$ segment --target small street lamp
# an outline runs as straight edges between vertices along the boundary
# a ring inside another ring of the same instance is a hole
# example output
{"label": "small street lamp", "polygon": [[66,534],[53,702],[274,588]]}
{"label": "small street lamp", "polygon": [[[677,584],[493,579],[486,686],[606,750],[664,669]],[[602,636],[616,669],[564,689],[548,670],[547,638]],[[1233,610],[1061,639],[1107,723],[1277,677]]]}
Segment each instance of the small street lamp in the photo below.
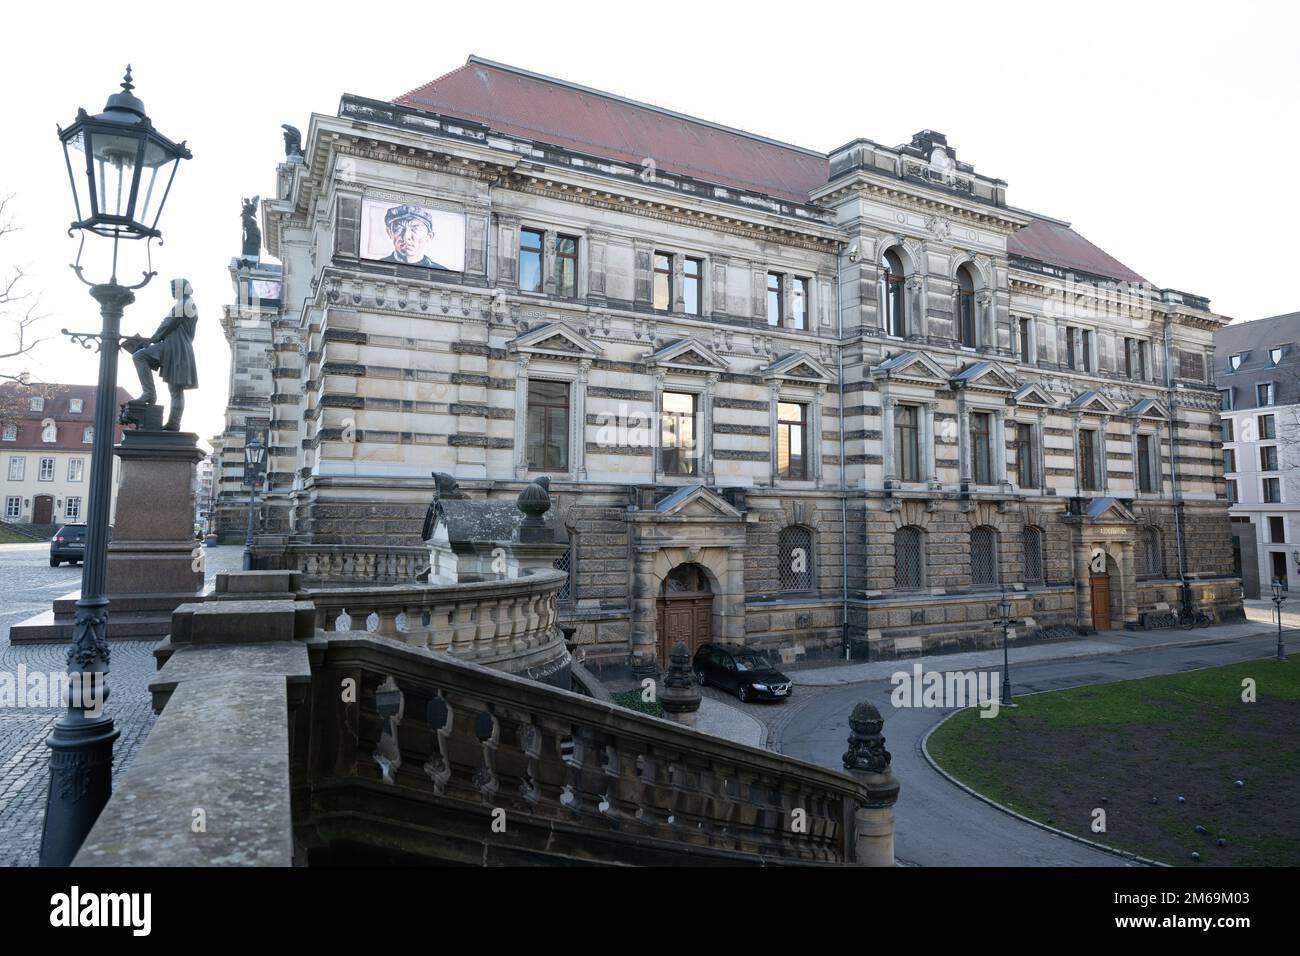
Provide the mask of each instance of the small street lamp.
{"label": "small street lamp", "polygon": [[1278,627],[1277,634],[1277,652],[1276,659],[1281,662],[1286,660],[1284,648],[1282,629],[1282,604],[1285,599],[1286,588],[1284,582],[1279,578],[1273,580],[1272,589],[1272,599],[1275,606]]}
{"label": "small street lamp", "polygon": [[250,500],[245,545],[243,555],[243,570],[252,570],[252,552],[257,490],[264,478],[266,447],[261,438],[261,433],[256,431],[245,441],[244,452],[245,461],[244,482],[250,489]]}
{"label": "small street lamp", "polygon": [[[125,308],[156,273],[146,268],[141,282],[125,287],[117,282],[119,241],[144,239],[147,258],[153,239],[161,239],[158,223],[180,160],[192,158],[184,143],[177,144],[158,133],[133,90],[129,65],[120,90],[108,98],[104,112],[91,117],[81,108],[70,128],[58,130],[72,187],[76,217],[68,231],[82,233],[74,270],[100,306],[102,325],[100,333],[63,333],[85,348],[98,348],[99,361],[82,580],[67,660],[69,683],[66,714],[56,723],[46,743],[50,750],[50,778],[40,855],[41,866],[64,866],[71,862],[111,794],[112,746],[119,733],[103,710],[109,666],[108,623],[109,599],[104,595],[112,479],[120,322]],[[108,283],[91,283],[84,277],[80,259],[87,233],[112,240],[112,267]]]}
{"label": "small street lamp", "polygon": [[1004,661],[1001,700],[1001,706],[1013,706],[1009,666],[1008,644],[1009,630],[1012,624],[1012,604],[1004,591],[998,605],[1002,635],[1002,646],[1004,654]]}

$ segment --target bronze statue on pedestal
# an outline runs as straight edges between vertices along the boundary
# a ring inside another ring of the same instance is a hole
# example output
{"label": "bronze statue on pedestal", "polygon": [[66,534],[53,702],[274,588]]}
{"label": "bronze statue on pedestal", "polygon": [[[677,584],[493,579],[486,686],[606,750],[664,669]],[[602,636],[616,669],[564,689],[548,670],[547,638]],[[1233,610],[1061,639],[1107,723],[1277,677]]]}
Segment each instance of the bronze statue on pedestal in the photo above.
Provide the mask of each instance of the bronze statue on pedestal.
{"label": "bronze statue on pedestal", "polygon": [[169,414],[163,430],[179,431],[184,405],[184,391],[197,387],[197,371],[193,345],[197,319],[197,310],[192,297],[192,287],[186,279],[178,278],[170,282],[175,305],[151,337],[133,335],[122,340],[121,348],[131,354],[141,385],[141,393],[138,399],[128,403],[122,418],[123,422],[143,427],[150,427],[148,409],[139,406],[156,406],[157,400],[153,371],[158,371],[169,388],[170,398]]}

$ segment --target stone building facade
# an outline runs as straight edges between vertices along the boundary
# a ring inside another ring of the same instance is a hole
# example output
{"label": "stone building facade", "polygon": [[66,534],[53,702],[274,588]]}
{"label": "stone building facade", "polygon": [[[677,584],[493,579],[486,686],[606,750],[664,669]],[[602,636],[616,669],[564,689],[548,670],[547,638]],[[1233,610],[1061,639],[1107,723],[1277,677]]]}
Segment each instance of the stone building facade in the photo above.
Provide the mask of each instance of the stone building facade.
{"label": "stone building facade", "polygon": [[[884,655],[992,640],[999,597],[1009,595],[1026,632],[1161,624],[1182,598],[1225,618],[1241,613],[1226,526],[1212,334],[1224,321],[1203,298],[1154,286],[1057,220],[1010,207],[1004,182],[977,171],[932,130],[895,149],[858,139],[827,154],[793,146],[473,57],[465,66],[390,103],[345,95],[337,115],[313,115],[300,158],[280,166],[277,197],[262,204],[268,251],[284,263],[284,316],[272,326],[272,473],[291,476],[289,527],[260,551],[348,547],[358,552],[416,546],[435,471],[451,473],[471,496],[513,496],[537,474],[548,473],[568,548],[562,607],[586,656],[654,666],[676,639],[742,642],[777,649],[788,659],[815,653]],[[441,236],[443,259],[415,265],[373,249],[405,227]]]}

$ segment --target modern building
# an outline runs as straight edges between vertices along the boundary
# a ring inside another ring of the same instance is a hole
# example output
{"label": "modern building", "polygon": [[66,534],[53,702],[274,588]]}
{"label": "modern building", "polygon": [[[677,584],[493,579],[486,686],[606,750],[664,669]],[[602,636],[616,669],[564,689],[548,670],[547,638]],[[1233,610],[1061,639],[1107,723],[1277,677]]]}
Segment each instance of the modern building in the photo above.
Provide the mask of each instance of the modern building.
{"label": "modern building", "polygon": [[209,454],[196,465],[192,485],[195,507],[195,525],[206,533],[209,527],[209,517],[213,504],[215,463],[214,454]]}
{"label": "modern building", "polygon": [[[84,522],[88,502],[96,397],[96,386],[51,384],[32,387],[10,382],[0,386],[0,482],[4,522],[43,525]],[[113,472],[113,500],[110,510],[110,522],[115,508],[120,465],[115,457]],[[119,406],[131,398],[125,387],[117,391]],[[117,426],[113,444],[121,440],[121,426]]]}
{"label": "modern building", "polygon": [[816,653],[885,655],[994,640],[1000,596],[1008,593],[1026,632],[1166,625],[1181,600],[1224,618],[1241,614],[1221,471],[1213,334],[1226,322],[1202,297],[1153,285],[1058,219],[1010,206],[1005,182],[974,167],[939,133],[926,129],[896,148],[860,138],[824,153],[474,57],[462,67],[391,102],[344,95],[336,115],[312,115],[301,155],[291,147],[262,213],[268,252],[283,263],[282,317],[272,325],[271,474],[287,477],[291,508],[285,534],[263,540],[258,560],[295,566],[371,567],[392,549],[415,549],[438,471],[471,496],[516,496],[528,481],[546,474],[568,546],[563,611],[585,656],[654,667],[677,640],[742,642],[777,649],[788,659]]}
{"label": "modern building", "polygon": [[1234,538],[1238,550],[1244,587],[1248,597],[1257,597],[1279,579],[1289,588],[1300,573],[1300,486],[1294,477],[1300,462],[1300,311],[1254,321],[1233,323],[1215,332],[1216,379],[1221,401],[1223,464]]}

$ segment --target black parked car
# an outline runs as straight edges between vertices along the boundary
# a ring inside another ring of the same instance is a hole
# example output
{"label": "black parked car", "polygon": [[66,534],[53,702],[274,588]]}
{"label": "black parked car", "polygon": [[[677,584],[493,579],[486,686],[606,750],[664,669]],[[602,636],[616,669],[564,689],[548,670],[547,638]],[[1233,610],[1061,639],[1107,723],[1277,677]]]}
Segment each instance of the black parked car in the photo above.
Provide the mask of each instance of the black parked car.
{"label": "black parked car", "polygon": [[50,551],[50,567],[58,567],[62,561],[66,561],[70,564],[84,560],[85,549],[86,526],[82,524],[70,524],[62,527],[51,540]]}
{"label": "black parked car", "polygon": [[763,699],[784,699],[792,693],[792,681],[775,668],[764,655],[752,650],[715,644],[704,644],[696,652],[693,663],[695,674],[701,685],[712,685],[736,693],[742,702]]}

